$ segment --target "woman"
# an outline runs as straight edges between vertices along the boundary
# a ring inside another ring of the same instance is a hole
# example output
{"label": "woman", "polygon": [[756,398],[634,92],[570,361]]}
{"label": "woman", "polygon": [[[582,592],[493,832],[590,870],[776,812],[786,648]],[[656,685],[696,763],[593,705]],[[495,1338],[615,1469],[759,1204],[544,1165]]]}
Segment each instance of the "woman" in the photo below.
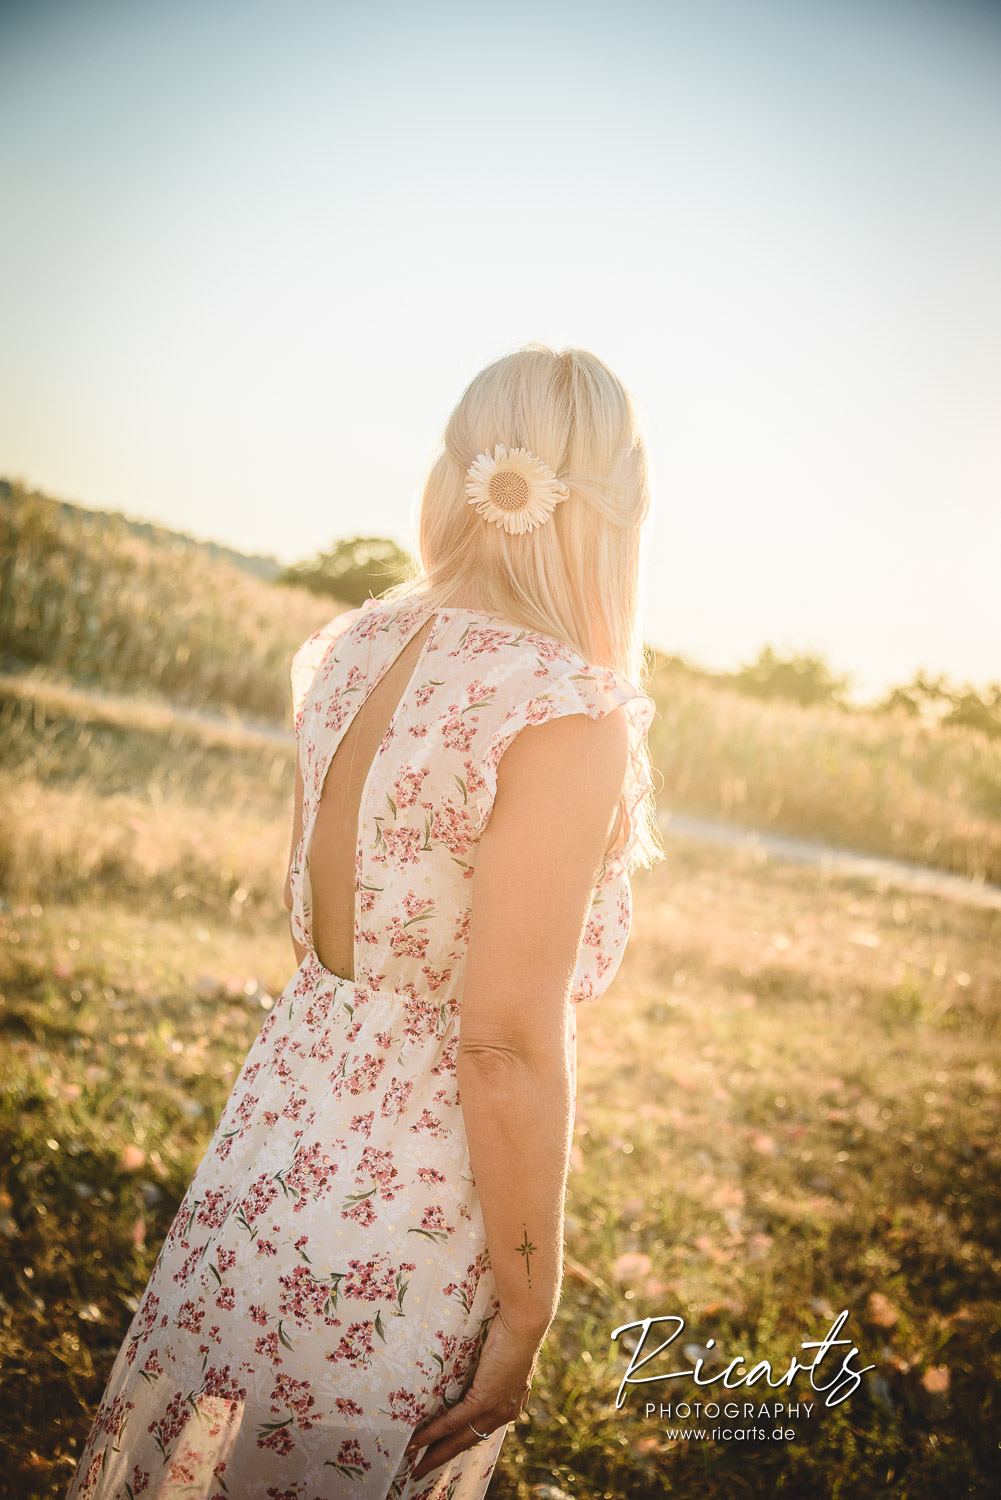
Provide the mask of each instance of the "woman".
{"label": "woman", "polygon": [[540,1346],[557,1308],[561,1282],[564,1196],[575,1098],[575,1003],[604,992],[621,959],[631,920],[629,869],[659,857],[646,738],[654,704],[635,684],[644,664],[636,623],[640,530],[649,506],[645,453],[628,394],[594,355],[531,347],[499,360],[474,379],[452,415],[425,487],[420,523],[421,571],[406,584],[336,619],[297,652],[292,673],[299,750],[293,834],[286,891],[298,969],[259,1032],[168,1236],[110,1378],[67,1500],[173,1496],[281,1500],[471,1500],[484,1494],[508,1425],[526,1403]]}

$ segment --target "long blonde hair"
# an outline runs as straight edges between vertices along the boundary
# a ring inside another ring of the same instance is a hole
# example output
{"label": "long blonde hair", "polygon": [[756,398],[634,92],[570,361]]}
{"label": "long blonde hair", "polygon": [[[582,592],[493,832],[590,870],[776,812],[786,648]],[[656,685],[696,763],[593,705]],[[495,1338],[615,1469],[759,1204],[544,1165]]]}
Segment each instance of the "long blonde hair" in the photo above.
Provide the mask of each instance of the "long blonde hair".
{"label": "long blonde hair", "polygon": [[[649,678],[653,657],[641,640],[639,625],[641,530],[650,508],[647,452],[632,399],[612,371],[593,354],[573,348],[558,353],[533,343],[501,358],[473,378],[451,415],[425,480],[419,520],[419,561],[411,575],[384,597],[418,596],[437,609],[454,603],[490,611],[513,623],[565,642],[593,665],[615,669],[641,688]],[[485,522],[466,498],[467,469],[479,453],[492,453],[496,444],[524,448],[546,461],[570,491],[548,522],[529,534],[515,535]],[[651,797],[636,812],[638,840],[630,863],[650,866],[663,856]],[[644,742],[640,752],[649,771],[649,748]]]}

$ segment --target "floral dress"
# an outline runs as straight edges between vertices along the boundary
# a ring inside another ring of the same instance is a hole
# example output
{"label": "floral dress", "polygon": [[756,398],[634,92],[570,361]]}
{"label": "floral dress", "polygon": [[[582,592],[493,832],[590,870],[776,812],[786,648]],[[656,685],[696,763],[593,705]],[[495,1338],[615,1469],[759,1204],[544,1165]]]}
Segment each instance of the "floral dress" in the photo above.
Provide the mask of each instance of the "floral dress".
{"label": "floral dress", "polygon": [[[404,1448],[415,1426],[462,1398],[498,1303],[454,1074],[477,842],[491,812],[501,755],[521,728],[567,714],[603,715],[625,704],[631,743],[622,834],[599,874],[576,968],[573,1001],[601,995],[618,968],[630,927],[629,857],[635,842],[635,813],[650,784],[640,752],[654,702],[620,674],[590,665],[565,644],[482,612],[369,599],[311,637],[295,656],[292,677],[304,798],[302,838],[292,859],[293,931],[308,953],[261,1027],[168,1234],[109,1379],[66,1500],[259,1500],[473,1500],[484,1495],[506,1428],[415,1482]],[[320,964],[311,945],[309,847],[326,771],[357,708],[411,639],[430,621],[416,666],[368,771],[358,817],[353,981],[341,979]]]}

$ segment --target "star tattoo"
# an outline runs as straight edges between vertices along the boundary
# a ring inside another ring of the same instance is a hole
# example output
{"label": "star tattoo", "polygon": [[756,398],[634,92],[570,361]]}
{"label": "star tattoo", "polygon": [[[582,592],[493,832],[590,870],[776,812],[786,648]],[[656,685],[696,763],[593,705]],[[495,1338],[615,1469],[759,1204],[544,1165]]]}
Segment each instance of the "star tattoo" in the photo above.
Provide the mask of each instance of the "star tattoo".
{"label": "star tattoo", "polygon": [[537,1248],[529,1239],[527,1232],[527,1226],[524,1227],[524,1235],[522,1243],[516,1247],[519,1253],[523,1255],[525,1262],[528,1279],[528,1286],[531,1287],[530,1258]]}

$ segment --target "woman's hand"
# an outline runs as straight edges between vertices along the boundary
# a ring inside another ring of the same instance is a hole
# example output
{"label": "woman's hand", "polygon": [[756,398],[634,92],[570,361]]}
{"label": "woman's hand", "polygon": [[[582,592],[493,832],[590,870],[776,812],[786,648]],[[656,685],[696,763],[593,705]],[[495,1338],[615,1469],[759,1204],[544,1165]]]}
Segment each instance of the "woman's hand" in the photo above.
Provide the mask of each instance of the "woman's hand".
{"label": "woman's hand", "polygon": [[513,1420],[526,1405],[542,1339],[513,1332],[504,1320],[503,1313],[499,1310],[492,1321],[480,1355],[472,1384],[459,1403],[415,1430],[405,1450],[407,1454],[426,1446],[426,1451],[409,1478],[421,1479],[458,1454],[477,1445],[482,1440],[471,1430],[470,1422],[482,1433],[489,1434]]}

